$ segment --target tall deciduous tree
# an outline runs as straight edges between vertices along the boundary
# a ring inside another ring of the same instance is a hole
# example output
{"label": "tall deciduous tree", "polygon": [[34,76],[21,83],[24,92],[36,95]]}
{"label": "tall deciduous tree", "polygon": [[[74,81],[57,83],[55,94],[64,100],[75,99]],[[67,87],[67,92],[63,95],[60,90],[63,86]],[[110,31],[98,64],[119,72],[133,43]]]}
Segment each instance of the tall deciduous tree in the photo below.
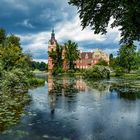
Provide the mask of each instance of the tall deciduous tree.
{"label": "tall deciduous tree", "polygon": [[13,35],[8,36],[7,38],[7,42],[10,46],[11,44],[17,46],[21,48],[20,45],[20,38],[12,34]]}
{"label": "tall deciduous tree", "polygon": [[120,66],[127,70],[127,72],[129,72],[135,67],[137,63],[136,56],[136,46],[132,45],[124,45],[119,49],[118,58],[118,62],[119,66]]}
{"label": "tall deciduous tree", "polygon": [[53,59],[53,64],[55,69],[63,68],[62,67],[63,63],[62,56],[63,49],[61,45],[57,44],[56,46],[56,50],[51,52],[48,52],[50,57]]}
{"label": "tall deciduous tree", "polygon": [[6,31],[4,29],[0,28],[0,45],[4,45],[3,44],[6,38]]}
{"label": "tall deciduous tree", "polygon": [[69,0],[69,4],[71,4],[75,6],[77,6],[83,28],[89,26],[93,29],[96,34],[100,34],[98,33],[104,34],[107,32],[107,28],[111,17],[115,20],[114,21],[111,25],[112,29],[114,27],[120,27],[121,35],[122,37],[121,42],[126,43],[126,44],[131,43],[135,40],[136,40],[140,41],[140,0]]}
{"label": "tall deciduous tree", "polygon": [[73,70],[74,68],[75,62],[79,57],[78,45],[74,42],[73,43],[70,39],[66,44],[65,42],[65,58],[68,64],[70,70]]}
{"label": "tall deciduous tree", "polygon": [[140,51],[139,49],[136,53],[136,59],[135,57],[136,63],[135,69],[136,67],[136,69],[140,69]]}

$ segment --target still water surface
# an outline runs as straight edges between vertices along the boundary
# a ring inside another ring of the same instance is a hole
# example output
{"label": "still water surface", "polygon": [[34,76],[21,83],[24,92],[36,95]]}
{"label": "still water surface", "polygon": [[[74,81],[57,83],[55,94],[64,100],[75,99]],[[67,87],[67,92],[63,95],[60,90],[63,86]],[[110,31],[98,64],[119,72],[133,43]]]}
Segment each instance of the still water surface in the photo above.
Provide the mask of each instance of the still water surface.
{"label": "still water surface", "polygon": [[[139,86],[140,81],[127,81],[120,79],[113,79],[106,81],[85,81],[78,77],[64,77],[58,78],[46,77],[46,82],[45,86],[34,89],[29,91],[32,100],[25,110],[26,115],[22,117],[20,123],[13,127],[5,131],[0,133],[0,140],[60,140],[125,140],[140,140],[140,93]],[[45,76],[41,77],[45,79]],[[135,82],[135,86],[133,85]]]}

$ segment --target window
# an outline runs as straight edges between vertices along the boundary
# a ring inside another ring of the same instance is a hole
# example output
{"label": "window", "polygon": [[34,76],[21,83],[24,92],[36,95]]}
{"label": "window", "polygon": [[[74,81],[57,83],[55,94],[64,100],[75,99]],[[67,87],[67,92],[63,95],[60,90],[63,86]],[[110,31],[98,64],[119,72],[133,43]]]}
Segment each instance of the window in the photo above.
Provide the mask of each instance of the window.
{"label": "window", "polygon": [[88,59],[88,54],[87,55],[86,53],[85,58]]}

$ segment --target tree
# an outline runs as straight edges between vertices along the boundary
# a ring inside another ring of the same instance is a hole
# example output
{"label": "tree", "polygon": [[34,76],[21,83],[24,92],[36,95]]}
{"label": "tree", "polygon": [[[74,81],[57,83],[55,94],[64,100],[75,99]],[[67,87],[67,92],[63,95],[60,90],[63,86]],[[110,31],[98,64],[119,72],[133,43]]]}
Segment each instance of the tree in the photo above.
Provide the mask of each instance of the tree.
{"label": "tree", "polygon": [[47,69],[47,64],[43,62],[39,62],[33,61],[31,62],[31,66],[33,70],[37,69],[41,71],[47,71],[48,67]]}
{"label": "tree", "polygon": [[84,78],[88,79],[92,79],[90,80],[95,79],[106,79],[110,78],[110,72],[109,68],[104,66],[94,65],[92,68],[88,69],[85,70],[84,74]]}
{"label": "tree", "polygon": [[31,57],[28,55],[23,53],[21,48],[20,45],[19,38],[13,35],[6,37],[8,36],[3,37],[2,42],[3,43],[0,48],[0,87],[1,91],[7,91],[20,90],[21,93],[21,90],[26,91],[27,89],[31,84],[31,81],[34,85],[33,80],[35,81],[36,80],[36,84],[35,82],[36,85],[38,81],[37,81],[33,75],[33,74],[31,71],[30,62],[31,64]]}
{"label": "tree", "polygon": [[136,46],[135,46],[131,44],[132,45],[125,45],[121,46],[120,50],[119,48],[118,58],[118,62],[119,66],[127,70],[128,73],[135,67],[137,63],[136,60]]}
{"label": "tree", "polygon": [[65,58],[68,64],[70,70],[74,70],[75,62],[78,58],[79,60],[79,56],[78,45],[76,43],[69,40],[66,44],[65,42]]}
{"label": "tree", "polygon": [[20,38],[12,34],[13,35],[8,36],[7,39],[7,43],[10,44],[17,46],[21,48],[20,45]]}
{"label": "tree", "polygon": [[136,56],[137,63],[137,67],[140,68],[140,50],[138,50]]}
{"label": "tree", "polygon": [[104,59],[101,59],[95,64],[97,65],[108,66],[107,60],[106,62]]}
{"label": "tree", "polygon": [[116,62],[116,58],[114,58],[113,54],[110,54],[109,57],[109,66],[113,68],[115,67]]}
{"label": "tree", "polygon": [[0,28],[0,45],[4,45],[3,44],[6,38],[6,31],[4,29]]}
{"label": "tree", "polygon": [[31,60],[30,56],[24,54],[19,47],[14,45],[9,45],[11,46],[3,47],[0,49],[0,59],[2,62],[3,66],[5,70],[12,70],[14,68],[28,68],[29,66],[29,64]]}
{"label": "tree", "polygon": [[113,54],[110,54],[109,56],[109,60],[110,62],[113,58]]}
{"label": "tree", "polygon": [[120,27],[121,35],[122,37],[121,42],[126,43],[131,43],[135,40],[140,41],[140,0],[95,0],[69,0],[69,4],[76,6],[77,6],[79,14],[80,14],[81,24],[83,27],[84,28],[88,26],[90,26],[94,31],[94,33],[99,34],[99,33],[103,34],[107,33],[107,28],[109,24],[111,17],[115,20],[113,22],[111,25],[112,29],[114,27]]}
{"label": "tree", "polygon": [[62,71],[63,62],[62,55],[63,51],[63,47],[61,45],[57,44],[56,45],[56,50],[51,51],[53,52],[48,52],[50,57],[52,58],[54,67],[53,68],[53,72],[54,74],[58,73],[57,70],[60,71]]}

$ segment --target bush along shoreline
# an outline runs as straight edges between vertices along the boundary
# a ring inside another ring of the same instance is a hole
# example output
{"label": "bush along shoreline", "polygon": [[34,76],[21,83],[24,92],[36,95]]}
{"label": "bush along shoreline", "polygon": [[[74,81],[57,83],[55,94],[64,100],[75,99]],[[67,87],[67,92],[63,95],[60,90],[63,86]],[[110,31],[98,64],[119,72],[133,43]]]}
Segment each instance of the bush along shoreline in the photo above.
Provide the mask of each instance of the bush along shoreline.
{"label": "bush along shoreline", "polygon": [[0,121],[0,131],[3,131],[13,125],[20,121],[20,117],[23,115],[25,106],[30,100],[30,96],[26,93],[28,93],[28,89],[34,87],[42,85],[45,83],[45,80],[36,78],[32,71],[31,62],[32,62],[32,58],[27,54],[23,53],[22,49],[20,45],[20,38],[14,35],[7,36],[5,31],[4,29],[0,29]]}
{"label": "bush along shoreline", "polygon": [[83,77],[86,79],[93,79],[97,80],[100,79],[98,80],[103,79],[109,79],[110,77],[110,72],[109,67],[105,66],[98,65],[94,65],[92,68],[85,70],[84,74],[83,72]]}

